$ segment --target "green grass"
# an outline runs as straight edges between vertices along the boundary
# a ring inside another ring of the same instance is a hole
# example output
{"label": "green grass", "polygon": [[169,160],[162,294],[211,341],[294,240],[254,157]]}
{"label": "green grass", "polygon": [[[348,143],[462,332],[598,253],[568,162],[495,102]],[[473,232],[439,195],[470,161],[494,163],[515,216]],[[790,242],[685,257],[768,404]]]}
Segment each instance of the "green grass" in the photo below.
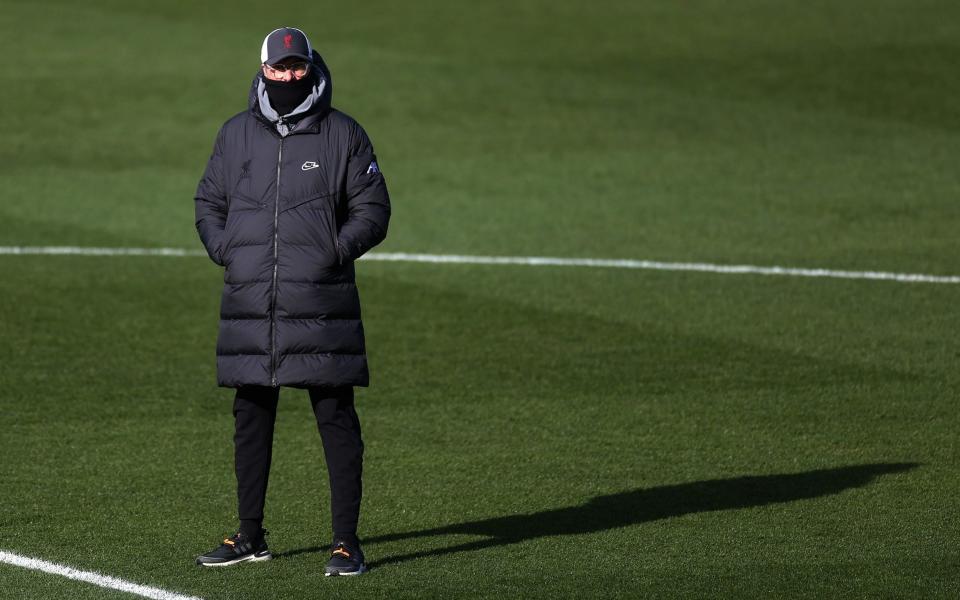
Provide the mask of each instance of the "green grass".
{"label": "green grass", "polygon": [[[221,272],[204,258],[0,256],[0,500],[0,548],[205,598],[400,597],[956,597],[960,590],[958,359],[956,286],[571,268],[362,263],[358,266],[373,384],[358,394],[367,451],[361,533],[373,571],[356,580],[320,578],[329,512],[322,452],[305,392],[283,391],[266,522],[277,561],[222,571],[200,571],[191,560],[235,527],[230,391],[215,387],[214,349]],[[660,259],[956,274],[960,139],[959,10],[949,2],[734,2],[452,5],[448,3],[308,5],[295,11],[253,3],[98,2],[7,2],[0,16],[0,32],[10,49],[30,48],[28,77],[10,60],[0,70],[10,82],[0,115],[0,245],[172,246],[198,249],[191,196],[220,123],[243,107],[263,34],[282,23],[304,27],[333,70],[336,103],[367,127],[390,185],[395,214],[385,251]],[[124,594],[0,564],[0,594],[20,598],[124,598]]]}

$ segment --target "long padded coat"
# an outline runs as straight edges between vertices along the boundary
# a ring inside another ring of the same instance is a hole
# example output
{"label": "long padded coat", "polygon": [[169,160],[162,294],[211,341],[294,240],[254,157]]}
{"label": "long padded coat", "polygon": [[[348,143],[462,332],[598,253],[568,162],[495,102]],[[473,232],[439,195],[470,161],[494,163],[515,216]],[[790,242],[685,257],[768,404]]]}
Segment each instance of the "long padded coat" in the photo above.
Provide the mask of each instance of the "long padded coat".
{"label": "long padded coat", "polygon": [[385,238],[390,212],[388,192],[367,134],[353,119],[331,107],[332,82],[323,61],[315,54],[315,63],[327,80],[323,95],[310,111],[294,122],[285,137],[260,110],[256,92],[260,75],[255,78],[248,109],[227,121],[221,129],[195,196],[196,228],[211,260],[225,268],[216,354],[218,384],[229,388],[245,385],[305,387],[354,385],[367,386],[369,378],[353,261]]}

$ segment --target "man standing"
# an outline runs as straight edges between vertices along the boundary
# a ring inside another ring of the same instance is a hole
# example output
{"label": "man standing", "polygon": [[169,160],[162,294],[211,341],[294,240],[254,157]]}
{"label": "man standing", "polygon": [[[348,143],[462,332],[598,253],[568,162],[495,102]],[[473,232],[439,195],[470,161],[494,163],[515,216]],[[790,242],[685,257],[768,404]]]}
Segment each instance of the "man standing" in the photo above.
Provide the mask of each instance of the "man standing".
{"label": "man standing", "polygon": [[279,390],[281,386],[307,388],[321,436],[330,480],[333,541],[325,575],[357,575],[367,570],[357,534],[360,505],[363,446],[352,386],[368,386],[368,372],[353,261],[385,238],[390,212],[388,192],[367,134],[353,119],[331,107],[332,82],[328,68],[302,31],[287,27],[273,30],[262,42],[260,68],[253,82],[247,110],[229,119],[220,130],[195,198],[197,231],[212,261],[225,268],[217,349],[218,384],[236,389],[233,409],[239,531],[217,548],[197,558],[198,565],[218,566],[271,559],[262,524]]}

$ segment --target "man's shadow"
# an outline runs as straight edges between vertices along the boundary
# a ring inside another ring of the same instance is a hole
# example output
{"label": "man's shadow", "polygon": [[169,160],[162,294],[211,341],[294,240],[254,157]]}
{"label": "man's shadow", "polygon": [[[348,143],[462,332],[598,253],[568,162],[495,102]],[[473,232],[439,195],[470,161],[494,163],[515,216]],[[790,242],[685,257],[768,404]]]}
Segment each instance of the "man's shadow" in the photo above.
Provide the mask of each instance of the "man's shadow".
{"label": "man's shadow", "polygon": [[[879,463],[818,470],[792,474],[753,476],[711,480],[634,490],[595,497],[584,504],[526,514],[498,517],[421,530],[388,534],[365,539],[366,544],[451,534],[486,536],[484,539],[431,550],[388,556],[372,563],[369,567],[382,566],[422,558],[507,545],[546,536],[573,535],[598,532],[693,513],[748,508],[831,495],[869,484],[878,476],[908,471],[917,467],[919,463]],[[320,547],[289,551],[280,556],[289,556],[320,550]]]}

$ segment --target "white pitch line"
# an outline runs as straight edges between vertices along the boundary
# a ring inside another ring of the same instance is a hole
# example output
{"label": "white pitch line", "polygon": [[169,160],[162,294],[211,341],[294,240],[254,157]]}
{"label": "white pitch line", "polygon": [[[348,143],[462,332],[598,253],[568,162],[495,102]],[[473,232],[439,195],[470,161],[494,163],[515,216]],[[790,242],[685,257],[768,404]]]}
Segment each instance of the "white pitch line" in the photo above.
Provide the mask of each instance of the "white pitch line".
{"label": "white pitch line", "polygon": [[33,570],[40,571],[95,585],[100,587],[112,589],[136,595],[154,600],[203,600],[197,597],[184,595],[153,587],[141,585],[95,572],[79,570],[68,566],[33,558],[26,557],[10,552],[0,550],[0,562]]}
{"label": "white pitch line", "polygon": [[70,255],[93,256],[161,256],[180,257],[207,256],[206,251],[198,250],[170,248],[103,247],[50,246],[0,246],[0,255]]}
{"label": "white pitch line", "polygon": [[[505,265],[586,267],[699,272],[721,274],[752,274],[774,276],[812,277],[861,280],[877,280],[914,283],[960,284],[960,276],[872,271],[858,271],[817,268],[803,268],[776,266],[730,265],[707,263],[671,262],[630,259],[615,259],[464,255],[371,252],[363,256],[361,260],[448,264]],[[0,255],[74,255],[97,256],[152,256],[189,257],[206,256],[205,251],[174,248],[132,248],[49,246],[40,247],[18,246],[0,246]]]}
{"label": "white pitch line", "polygon": [[867,271],[856,271],[783,267],[779,266],[725,265],[706,263],[668,262],[628,259],[559,258],[555,257],[527,257],[419,254],[401,253],[370,253],[362,258],[373,260],[411,262],[546,266],[574,266],[671,271],[686,271],[728,274],[751,274],[805,277],[824,277],[846,279],[886,280],[915,283],[960,283],[960,276],[942,276],[936,275]]}

